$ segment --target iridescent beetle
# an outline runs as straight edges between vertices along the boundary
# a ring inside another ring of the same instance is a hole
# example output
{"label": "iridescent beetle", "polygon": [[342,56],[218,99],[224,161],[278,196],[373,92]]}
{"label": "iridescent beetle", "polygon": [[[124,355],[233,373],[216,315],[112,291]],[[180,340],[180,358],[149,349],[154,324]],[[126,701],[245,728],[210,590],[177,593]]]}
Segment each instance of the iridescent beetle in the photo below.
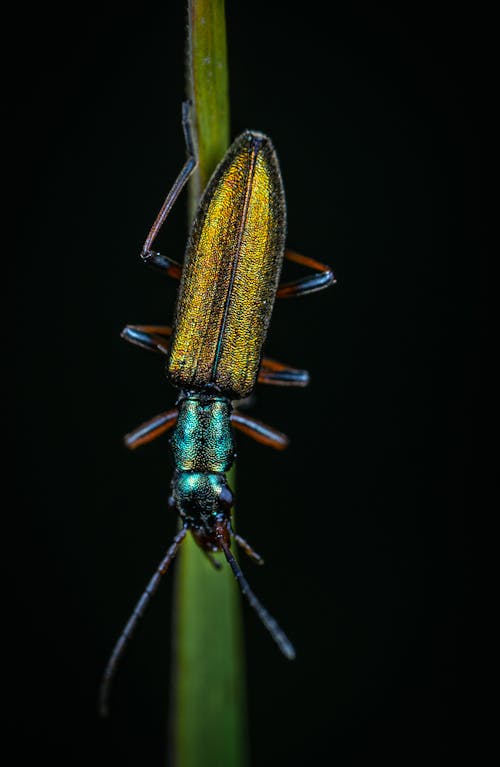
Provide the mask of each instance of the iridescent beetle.
{"label": "iridescent beetle", "polygon": [[[189,118],[189,103],[183,104],[183,125],[188,159],[165,200],[145,242],[141,256],[146,263],[181,281],[173,326],[126,326],[121,336],[133,344],[165,355],[167,377],[180,391],[176,407],[149,420],[124,438],[131,450],[174,428],[172,443],[175,465],[169,505],[178,512],[183,524],[145,590],[115,646],[104,673],[100,701],[101,713],[106,714],[110,684],[119,660],[139,620],[188,531],[217,568],[210,554],[222,550],[245,596],[285,656],[291,659],[296,655],[293,646],[275,620],[255,597],[231,552],[231,537],[258,563],[263,561],[247,542],[230,528],[233,496],[225,476],[235,459],[232,426],[263,444],[282,450],[289,444],[286,435],[232,408],[232,401],[248,397],[257,382],[283,386],[307,386],[309,379],[307,371],[294,369],[261,355],[275,298],[294,297],[325,288],[335,282],[331,269],[314,260],[285,249],[286,209],[279,164],[270,139],[262,133],[247,130],[235,140],[213,174],[201,198],[188,242],[183,266],[151,249],[174,203],[197,164]],[[279,283],[283,257],[313,270],[311,274],[291,282]]]}

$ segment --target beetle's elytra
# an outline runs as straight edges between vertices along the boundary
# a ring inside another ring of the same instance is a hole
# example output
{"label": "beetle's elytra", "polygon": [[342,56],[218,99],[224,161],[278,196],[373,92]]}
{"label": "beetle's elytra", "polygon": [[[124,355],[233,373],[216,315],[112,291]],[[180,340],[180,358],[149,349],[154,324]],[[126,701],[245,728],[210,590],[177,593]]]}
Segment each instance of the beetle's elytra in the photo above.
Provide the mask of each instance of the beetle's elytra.
{"label": "beetle's elytra", "polygon": [[[309,374],[261,355],[275,299],[299,296],[328,287],[335,281],[331,269],[315,260],[285,249],[286,215],[284,191],[277,157],[270,139],[262,133],[247,130],[235,140],[213,174],[203,194],[190,233],[183,266],[151,248],[174,203],[197,164],[190,128],[188,103],[183,104],[183,125],[188,156],[146,239],[141,255],[145,262],[171,277],[181,279],[173,326],[127,325],[121,335],[129,342],[165,356],[167,377],[179,391],[176,407],[153,418],[126,436],[125,443],[131,450],[173,429],[171,441],[175,467],[171,484],[170,507],[179,514],[182,525],[145,590],[117,642],[104,673],[100,699],[100,712],[106,714],[110,684],[119,660],[135,628],[188,531],[216,567],[220,566],[211,553],[223,552],[243,592],[284,655],[291,659],[296,655],[291,642],[251,590],[230,549],[232,538],[255,562],[262,563],[261,557],[231,527],[232,492],[225,477],[234,460],[233,426],[263,444],[281,450],[289,443],[284,434],[233,408],[233,401],[248,396],[257,382],[281,386],[307,386]],[[307,276],[288,282],[279,282],[284,257],[309,269]]]}
{"label": "beetle's elytra", "polygon": [[260,363],[262,349],[272,311],[283,259],[286,221],[284,194],[277,158],[269,139],[264,135],[248,131],[237,138],[216,170],[202,197],[186,251],[168,364],[168,375],[173,384],[184,390],[202,390],[209,384],[229,398],[235,399],[247,396],[254,387]]}

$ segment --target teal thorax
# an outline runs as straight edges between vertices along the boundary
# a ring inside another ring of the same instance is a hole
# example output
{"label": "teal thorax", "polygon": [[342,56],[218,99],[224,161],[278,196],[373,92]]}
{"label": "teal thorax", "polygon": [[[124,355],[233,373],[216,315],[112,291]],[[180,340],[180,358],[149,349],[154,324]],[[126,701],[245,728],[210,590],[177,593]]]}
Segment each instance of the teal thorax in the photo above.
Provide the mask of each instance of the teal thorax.
{"label": "teal thorax", "polygon": [[171,440],[176,468],[172,481],[172,494],[170,500],[203,549],[216,551],[220,549],[220,535],[229,542],[227,526],[229,522],[233,496],[224,474],[231,468],[235,457],[233,437],[230,423],[231,405],[229,400],[221,396],[201,394],[185,396],[179,403],[179,412],[176,427]]}

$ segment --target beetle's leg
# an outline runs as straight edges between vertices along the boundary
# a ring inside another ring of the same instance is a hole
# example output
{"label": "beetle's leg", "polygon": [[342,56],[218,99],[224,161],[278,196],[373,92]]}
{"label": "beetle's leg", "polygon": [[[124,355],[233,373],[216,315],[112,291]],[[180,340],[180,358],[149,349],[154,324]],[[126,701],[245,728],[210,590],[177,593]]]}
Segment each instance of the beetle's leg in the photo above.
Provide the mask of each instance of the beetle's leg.
{"label": "beetle's leg", "polygon": [[145,254],[144,250],[141,254],[143,261],[149,266],[161,273],[174,279],[180,279],[182,271],[182,265],[172,259],[154,251],[150,251]]}
{"label": "beetle's leg", "polygon": [[205,555],[209,561],[216,570],[220,570],[221,568],[221,564],[209,553],[211,552],[204,551]]}
{"label": "beetle's leg", "polygon": [[239,411],[233,411],[230,418],[235,427],[258,442],[278,450],[283,450],[288,446],[289,440],[287,436],[275,429],[251,417],[238,412]]}
{"label": "beetle's leg", "polygon": [[131,432],[125,435],[124,440],[125,445],[130,449],[134,449],[150,442],[162,434],[174,427],[177,421],[178,413],[178,409],[176,408],[157,415]]}
{"label": "beetle's leg", "polygon": [[278,286],[277,297],[281,298],[296,297],[320,290],[334,284],[336,281],[333,273],[329,267],[311,258],[302,255],[291,250],[286,250],[284,256],[288,260],[306,267],[313,270],[313,274],[298,279],[293,281],[282,283]]}
{"label": "beetle's leg", "polygon": [[258,377],[258,382],[260,383],[283,386],[306,387],[309,383],[309,375],[308,371],[304,370],[295,369],[265,356],[262,361]]}
{"label": "beetle's leg", "polygon": [[166,355],[169,347],[169,339],[174,329],[169,326],[143,325],[128,325],[121,331],[121,338],[133,344],[142,348]]}
{"label": "beetle's leg", "polygon": [[192,133],[190,119],[190,102],[186,101],[182,106],[182,120],[186,149],[187,158],[181,170],[167,196],[147,237],[143,246],[141,255],[146,262],[157,267],[171,276],[176,278],[180,276],[181,268],[179,264],[153,251],[152,246],[172,207],[197,165],[198,161],[196,154]]}
{"label": "beetle's leg", "polygon": [[257,553],[245,539],[231,529],[230,528],[230,533],[238,545],[244,550],[246,554],[258,564],[263,566],[264,562],[262,557]]}

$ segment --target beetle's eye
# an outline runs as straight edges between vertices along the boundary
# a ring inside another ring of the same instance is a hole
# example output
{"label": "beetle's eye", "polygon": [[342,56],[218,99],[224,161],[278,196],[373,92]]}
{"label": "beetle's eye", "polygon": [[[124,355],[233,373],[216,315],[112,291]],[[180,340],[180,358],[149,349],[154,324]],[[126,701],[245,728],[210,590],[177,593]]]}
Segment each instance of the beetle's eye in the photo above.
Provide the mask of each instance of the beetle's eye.
{"label": "beetle's eye", "polygon": [[227,485],[223,485],[220,490],[219,497],[219,501],[222,506],[229,510],[233,504],[234,500],[233,494]]}

